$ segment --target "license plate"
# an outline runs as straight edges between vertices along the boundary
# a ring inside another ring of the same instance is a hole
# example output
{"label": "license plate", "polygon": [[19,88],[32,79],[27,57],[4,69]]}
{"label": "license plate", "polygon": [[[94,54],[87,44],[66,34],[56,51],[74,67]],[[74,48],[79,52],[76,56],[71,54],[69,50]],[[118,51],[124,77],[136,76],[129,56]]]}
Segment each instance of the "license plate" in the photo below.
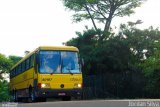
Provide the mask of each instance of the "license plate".
{"label": "license plate", "polygon": [[59,96],[65,96],[67,94],[65,93],[58,93]]}

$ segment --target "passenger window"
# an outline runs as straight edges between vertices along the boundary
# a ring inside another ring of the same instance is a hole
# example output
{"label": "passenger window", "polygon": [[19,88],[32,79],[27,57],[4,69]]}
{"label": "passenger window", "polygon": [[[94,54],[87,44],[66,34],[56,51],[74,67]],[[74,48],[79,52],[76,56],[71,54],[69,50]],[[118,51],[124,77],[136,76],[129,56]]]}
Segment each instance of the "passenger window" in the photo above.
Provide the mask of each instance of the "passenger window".
{"label": "passenger window", "polygon": [[22,72],[26,71],[25,70],[25,60],[22,64]]}
{"label": "passenger window", "polygon": [[17,66],[15,69],[15,77],[17,74]]}
{"label": "passenger window", "polygon": [[30,66],[28,65],[30,64],[29,57],[26,61],[26,70],[29,69]]}
{"label": "passenger window", "polygon": [[32,55],[30,58],[30,68],[33,67],[34,56]]}
{"label": "passenger window", "polygon": [[22,64],[20,64],[19,67],[19,72],[22,73]]}

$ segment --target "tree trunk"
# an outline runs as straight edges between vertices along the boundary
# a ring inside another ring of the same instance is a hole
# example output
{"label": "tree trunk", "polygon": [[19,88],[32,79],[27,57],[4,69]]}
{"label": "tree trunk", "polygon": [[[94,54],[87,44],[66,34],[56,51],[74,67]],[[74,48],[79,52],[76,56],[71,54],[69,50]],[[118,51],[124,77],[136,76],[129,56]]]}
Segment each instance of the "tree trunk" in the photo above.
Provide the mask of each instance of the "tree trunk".
{"label": "tree trunk", "polygon": [[106,22],[103,32],[103,36],[107,31],[108,33],[111,23],[113,14],[111,13],[107,19]]}
{"label": "tree trunk", "polygon": [[85,9],[86,9],[91,19],[93,25],[96,31],[98,30],[95,23],[93,18],[87,6],[88,5],[85,5]]}
{"label": "tree trunk", "polygon": [[114,11],[110,12],[110,13],[107,19],[106,18],[106,22],[103,32],[103,34],[100,38],[100,42],[102,42],[105,37],[107,33],[108,32],[109,32],[110,27],[113,16]]}

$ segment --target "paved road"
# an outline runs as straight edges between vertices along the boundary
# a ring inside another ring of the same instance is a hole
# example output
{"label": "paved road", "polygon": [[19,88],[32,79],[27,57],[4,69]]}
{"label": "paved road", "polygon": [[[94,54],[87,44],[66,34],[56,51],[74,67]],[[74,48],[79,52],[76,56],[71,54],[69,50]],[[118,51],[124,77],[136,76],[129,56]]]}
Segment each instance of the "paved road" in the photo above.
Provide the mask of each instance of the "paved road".
{"label": "paved road", "polygon": [[[160,107],[160,101],[159,99],[155,100],[151,100],[147,99],[149,100],[98,100],[82,101],[58,101],[48,102],[26,103],[18,103],[17,106],[11,106],[14,107]],[[3,107],[5,107],[4,105]],[[10,107],[9,105],[8,107]]]}

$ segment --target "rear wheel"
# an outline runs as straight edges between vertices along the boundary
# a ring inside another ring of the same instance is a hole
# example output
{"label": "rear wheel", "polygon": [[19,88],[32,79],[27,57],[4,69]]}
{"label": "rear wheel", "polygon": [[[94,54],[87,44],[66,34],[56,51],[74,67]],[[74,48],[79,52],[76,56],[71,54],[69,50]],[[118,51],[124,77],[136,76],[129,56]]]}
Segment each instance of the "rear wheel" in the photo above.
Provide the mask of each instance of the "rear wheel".
{"label": "rear wheel", "polygon": [[22,101],[22,98],[19,98],[18,95],[17,91],[13,91],[13,100],[14,102],[18,102]]}
{"label": "rear wheel", "polygon": [[13,101],[16,102],[17,102],[17,96],[16,91],[14,91],[12,92],[13,96]]}

